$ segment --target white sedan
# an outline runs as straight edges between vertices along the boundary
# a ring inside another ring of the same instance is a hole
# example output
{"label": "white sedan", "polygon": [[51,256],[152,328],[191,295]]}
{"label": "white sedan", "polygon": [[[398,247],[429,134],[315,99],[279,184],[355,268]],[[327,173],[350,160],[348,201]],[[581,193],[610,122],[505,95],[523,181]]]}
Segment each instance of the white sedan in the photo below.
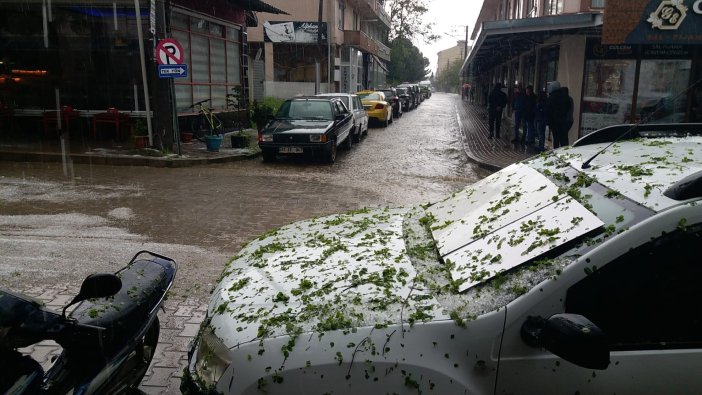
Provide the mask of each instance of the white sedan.
{"label": "white sedan", "polygon": [[660,137],[666,133],[619,141],[596,156],[608,143],[608,134],[596,132],[571,146],[515,164],[432,205],[381,210],[363,210],[290,224],[268,233],[246,246],[226,267],[221,282],[212,295],[208,313],[191,353],[182,386],[183,391],[214,390],[225,394],[392,393],[483,394],[604,393],[631,394],[702,393],[702,320],[698,317],[702,272],[699,256],[702,229],[702,137],[695,135]]}

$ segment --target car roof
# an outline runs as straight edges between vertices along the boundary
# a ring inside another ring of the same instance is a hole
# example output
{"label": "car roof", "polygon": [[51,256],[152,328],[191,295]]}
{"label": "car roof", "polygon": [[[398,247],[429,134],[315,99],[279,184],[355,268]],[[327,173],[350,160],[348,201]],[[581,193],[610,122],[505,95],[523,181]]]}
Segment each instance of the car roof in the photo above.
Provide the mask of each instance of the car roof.
{"label": "car roof", "polygon": [[314,96],[319,97],[333,97],[352,96],[357,96],[356,94],[348,93],[321,93]]}
{"label": "car roof", "polygon": [[329,97],[313,96],[300,96],[296,97],[290,98],[287,100],[303,101],[301,100],[311,101],[309,100],[318,101],[327,101],[338,100],[338,98],[337,97],[333,97],[327,96]]}

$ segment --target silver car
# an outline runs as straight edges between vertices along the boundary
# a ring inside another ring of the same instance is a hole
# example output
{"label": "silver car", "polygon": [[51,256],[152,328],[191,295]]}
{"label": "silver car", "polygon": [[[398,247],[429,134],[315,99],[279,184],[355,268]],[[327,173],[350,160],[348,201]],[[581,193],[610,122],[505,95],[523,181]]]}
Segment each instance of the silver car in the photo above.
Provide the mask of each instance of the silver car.
{"label": "silver car", "polygon": [[360,142],[363,135],[367,135],[368,131],[368,117],[358,96],[354,94],[342,93],[328,93],[316,95],[319,96],[328,96],[340,98],[353,115],[354,121],[354,127],[352,133],[353,138],[356,143]]}

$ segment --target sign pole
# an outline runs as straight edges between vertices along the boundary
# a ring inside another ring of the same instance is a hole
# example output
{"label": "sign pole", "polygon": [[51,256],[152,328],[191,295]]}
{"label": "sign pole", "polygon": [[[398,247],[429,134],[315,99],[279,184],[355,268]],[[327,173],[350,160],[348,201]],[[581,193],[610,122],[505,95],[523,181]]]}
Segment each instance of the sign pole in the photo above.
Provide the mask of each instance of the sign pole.
{"label": "sign pole", "polygon": [[146,65],[144,49],[141,13],[139,0],[134,0],[136,18],[140,57],[143,88],[145,100],[145,105],[147,125],[149,141],[149,146],[153,146],[153,133],[150,112],[150,105],[148,84],[148,80],[146,72]]}

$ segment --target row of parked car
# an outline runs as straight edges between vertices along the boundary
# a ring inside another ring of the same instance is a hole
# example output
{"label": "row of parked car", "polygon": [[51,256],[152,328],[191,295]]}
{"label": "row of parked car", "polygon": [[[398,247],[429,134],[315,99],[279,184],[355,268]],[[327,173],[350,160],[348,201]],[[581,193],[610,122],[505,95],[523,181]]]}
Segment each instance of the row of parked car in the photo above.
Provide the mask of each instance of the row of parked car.
{"label": "row of parked car", "polygon": [[355,94],[343,93],[331,93],[291,98],[285,101],[267,125],[259,132],[258,141],[264,161],[275,161],[278,156],[297,156],[307,154],[328,163],[335,162],[337,150],[339,146],[350,150],[354,143],[360,143],[362,136],[367,135],[370,120],[386,127],[405,112],[413,109],[432,94],[429,88],[424,90],[417,84],[401,84],[394,88],[360,91]]}

